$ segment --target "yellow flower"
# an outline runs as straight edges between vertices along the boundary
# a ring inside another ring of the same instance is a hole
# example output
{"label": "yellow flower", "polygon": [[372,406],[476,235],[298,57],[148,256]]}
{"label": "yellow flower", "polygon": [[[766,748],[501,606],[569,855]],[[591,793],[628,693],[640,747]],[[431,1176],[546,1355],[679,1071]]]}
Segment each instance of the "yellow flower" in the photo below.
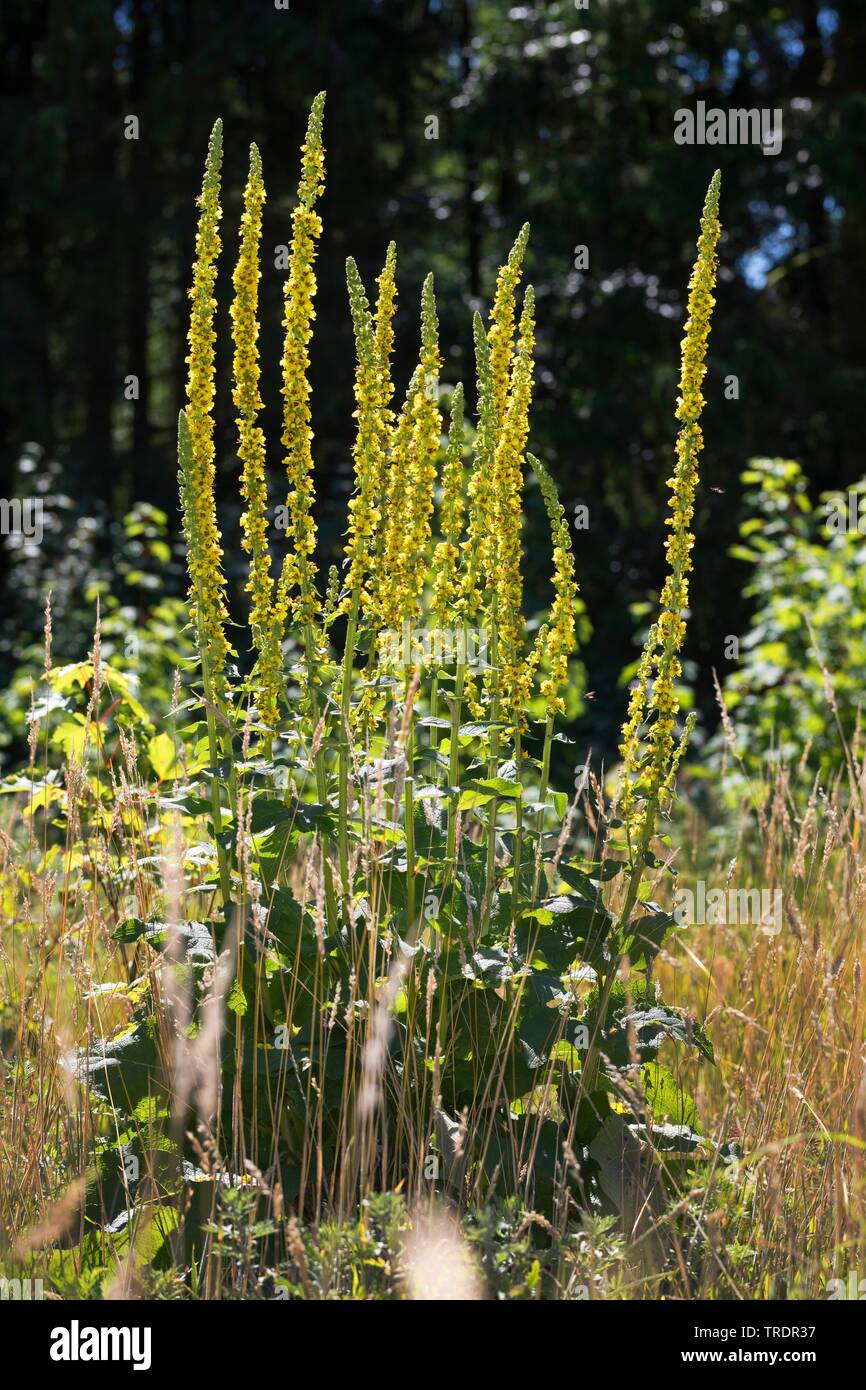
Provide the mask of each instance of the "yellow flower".
{"label": "yellow flower", "polygon": [[490,582],[496,545],[495,516],[495,454],[506,411],[514,357],[515,296],[529,234],[529,224],[524,224],[506,261],[498,273],[489,331],[485,334],[480,317],[476,314],[473,325],[477,371],[479,420],[476,441],[476,460],[469,486],[469,532],[465,546],[467,553],[464,584],[466,615],[470,620],[477,615]]}
{"label": "yellow flower", "polygon": [[202,190],[195,248],[189,338],[186,426],[189,436],[189,459],[187,477],[188,532],[195,540],[188,557],[192,614],[199,631],[203,659],[213,694],[224,695],[226,687],[225,664],[230,648],[224,631],[227,618],[221,546],[214,497],[215,466],[213,406],[215,393],[214,327],[216,264],[221,246],[218,229],[221,212],[219,200],[222,150],[222,123],[217,119],[210,138]]}
{"label": "yellow flower", "polygon": [[398,418],[392,427],[387,459],[383,461],[384,477],[379,515],[380,525],[376,541],[375,584],[371,591],[371,613],[378,630],[396,630],[400,625],[405,603],[406,510],[411,470],[416,397],[422,388],[422,369],[418,365],[413,372]]}
{"label": "yellow flower", "polygon": [[507,404],[494,457],[492,474],[494,499],[495,553],[493,564],[493,586],[500,692],[505,702],[505,712],[518,719],[523,719],[524,684],[520,669],[524,627],[522,611],[522,520],[523,464],[528,433],[533,374],[534,320],[534,292],[530,285],[526,293]]}
{"label": "yellow flower", "polygon": [[388,586],[386,567],[383,571],[388,531],[388,519],[393,509],[400,509],[405,479],[389,458],[395,415],[391,407],[394,391],[391,368],[394,339],[393,321],[396,307],[396,247],[393,242],[388,245],[383,269],[376,282],[379,290],[374,318],[373,346],[376,376],[376,403],[375,412],[380,438],[382,476],[378,501],[379,526],[369,554],[369,579],[370,613],[374,622],[381,617],[382,597]]}
{"label": "yellow flower", "polygon": [[458,564],[460,553],[459,544],[463,521],[463,417],[464,401],[462,384],[457,384],[452,395],[449,440],[442,468],[442,497],[440,511],[441,538],[436,547],[433,559],[433,610],[437,626],[445,630],[453,619],[459,619],[461,606]]}
{"label": "yellow flower", "polygon": [[528,459],[538,479],[549,520],[553,545],[553,576],[554,598],[548,620],[538,634],[528,661],[523,683],[526,699],[530,692],[532,676],[543,658],[547,661],[548,673],[541,683],[541,693],[545,700],[547,715],[563,713],[565,707],[561,692],[568,679],[568,661],[575,648],[575,608],[578,591],[569,530],[564,510],[559,501],[554,482],[539,460],[530,454]]}
{"label": "yellow flower", "polygon": [[251,595],[250,624],[258,657],[257,668],[261,683],[259,708],[262,719],[272,729],[277,723],[282,681],[281,632],[275,622],[273,595],[274,590],[268,541],[268,502],[265,463],[265,437],[256,421],[263,404],[259,387],[258,319],[259,249],[265,195],[260,154],[255,144],[250,150],[250,167],[244,198],[239,255],[233,279],[235,295],[231,310],[234,346],[234,376],[233,399],[238,415],[236,422],[239,434],[238,455],[242,463],[241,491],[247,506],[241,518],[243,549],[251,556],[247,592]]}
{"label": "yellow flower", "polygon": [[357,430],[353,451],[355,486],[349,505],[348,531],[345,552],[347,567],[346,585],[347,593],[342,606],[344,611],[357,613],[369,608],[371,600],[369,584],[372,545],[378,529],[380,514],[378,504],[382,482],[384,459],[383,439],[380,415],[380,381],[372,319],[367,298],[354,259],[347,259],[347,284],[355,337],[357,358],[355,388]]}
{"label": "yellow flower", "polygon": [[395,522],[404,526],[401,585],[402,601],[401,620],[412,620],[417,616],[419,601],[428,567],[436,474],[435,458],[441,437],[441,415],[438,402],[439,376],[442,362],[438,340],[438,323],[432,274],[428,274],[422,288],[420,374],[412,400],[410,457],[405,518],[395,517]]}
{"label": "yellow flower", "polygon": [[[706,369],[705,358],[714,302],[713,293],[717,263],[716,248],[720,232],[718,213],[721,174],[715,171],[705,201],[695,263],[689,285],[688,314],[682,344],[682,368],[676,417],[682,422],[676,446],[676,464],[668,485],[671,490],[666,553],[668,572],[660,601],[660,615],[645,646],[622,738],[624,780],[622,806],[633,829],[646,841],[652,833],[656,813],[663,798],[672,792],[673,778],[684,748],[683,739],[677,748],[674,733],[679,704],[675,685],[682,672],[680,656],[686,629],[684,614],[688,605],[688,582],[694,538],[691,531],[700,452],[704,441],[698,421],[704,404],[701,388]],[[638,798],[644,804],[634,811]]]}
{"label": "yellow flower", "polygon": [[498,272],[497,283],[491,315],[491,324],[488,334],[490,352],[491,400],[491,425],[494,438],[504,420],[511,381],[514,331],[516,314],[515,295],[529,234],[529,224],[524,224],[513,246],[506,263]]}
{"label": "yellow flower", "polygon": [[393,323],[396,307],[397,292],[396,281],[396,245],[392,241],[388,246],[383,269],[376,282],[379,288],[375,316],[374,348],[378,381],[379,407],[383,432],[387,432],[393,419],[391,405],[394,389],[391,373],[391,359],[394,343]]}
{"label": "yellow flower", "polygon": [[463,557],[462,609],[467,620],[474,620],[484,601],[484,592],[490,572],[493,517],[493,501],[491,469],[492,408],[489,345],[480,315],[476,312],[473,319],[473,334],[475,351],[478,406],[478,424],[476,433],[474,461],[468,487],[468,507],[469,521],[467,539],[462,543]]}
{"label": "yellow flower", "polygon": [[640,660],[630,694],[627,716],[622,730],[620,752],[623,759],[623,786],[621,804],[624,818],[628,819],[638,789],[643,753],[642,732],[647,712],[648,689],[653,670],[653,656],[657,648],[659,628],[657,623],[650,628]]}
{"label": "yellow flower", "polygon": [[420,360],[410,382],[402,408],[390,436],[389,456],[382,455],[378,465],[381,484],[377,517],[379,524],[369,609],[379,631],[402,632],[403,623],[416,617],[428,564],[436,470],[434,461],[440,440],[441,418],[438,403],[438,375],[441,364],[438,342],[438,326],[432,276],[427,276],[422,291]]}
{"label": "yellow flower", "polygon": [[286,552],[278,588],[277,621],[285,623],[290,605],[295,619],[301,626],[312,622],[319,607],[315,585],[316,569],[313,557],[316,546],[316,529],[312,514],[315,499],[313,473],[308,347],[315,315],[313,304],[316,290],[314,267],[317,240],[322,232],[322,222],[313,205],[324,190],[324,150],[322,135],[325,93],[320,92],[312,104],[302,156],[302,162],[297,205],[293,213],[289,271],[284,291],[284,345],[282,363],[283,431],[281,436],[288,478]]}

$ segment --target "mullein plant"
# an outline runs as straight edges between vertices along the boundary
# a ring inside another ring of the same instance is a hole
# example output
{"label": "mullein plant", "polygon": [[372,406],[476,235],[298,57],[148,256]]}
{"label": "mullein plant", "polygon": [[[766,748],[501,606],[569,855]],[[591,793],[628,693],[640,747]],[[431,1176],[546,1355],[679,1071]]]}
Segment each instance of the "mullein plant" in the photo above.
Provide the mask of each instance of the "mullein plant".
{"label": "mullein plant", "polygon": [[691,531],[703,438],[700,420],[705,401],[702,391],[718,261],[720,172],[713,173],[704,204],[696,259],[690,280],[676,417],[681,423],[676,444],[676,464],[667,485],[670,489],[670,510],[666,522],[669,533],[666,545],[667,574],[660,598],[658,618],[651,625],[638,666],[621,738],[622,771],[619,804],[626,840],[626,890],[611,937],[612,949],[599,983],[594,1036],[584,1065],[584,1090],[590,1092],[594,1086],[610,1003],[622,962],[634,954],[651,967],[653,954],[672,929],[666,915],[646,911],[634,916],[646,863],[655,865],[650,848],[660,815],[665,815],[674,797],[677,773],[695,723],[694,711],[689,713],[677,737],[677,720],[680,710],[677,682],[682,673],[681,654],[686,632],[686,617],[694,535]]}
{"label": "mullein plant", "polygon": [[[222,131],[218,121],[208,151],[193,275],[188,398],[179,433],[181,495],[211,763],[211,821],[219,875],[196,888],[232,922],[238,945],[228,1006],[238,1020],[222,1062],[222,1133],[232,1135],[232,1152],[277,1174],[284,1194],[303,1207],[350,1199],[371,1184],[406,1183],[413,1193],[429,1189],[430,1159],[452,1196],[480,1194],[509,1177],[540,1205],[575,1177],[585,1197],[603,1186],[595,1144],[610,1145],[610,1091],[636,1059],[653,1060],[660,1095],[658,1050],[668,1040],[711,1054],[699,1027],[657,1001],[647,1014],[652,960],[675,923],[641,886],[660,816],[667,813],[690,724],[678,732],[678,701],[701,432],[699,423],[718,234],[718,174],[709,187],[689,295],[664,592],[638,671],[623,734],[623,782],[608,841],[588,859],[577,852],[576,808],[551,789],[551,755],[567,693],[580,605],[569,527],[550,472],[528,451],[535,330],[533,287],[519,294],[530,230],[524,226],[497,278],[489,319],[473,318],[478,417],[469,429],[462,384],[445,389],[433,277],[421,287],[419,361],[398,407],[392,372],[397,257],[389,245],[372,304],[355,261],[347,262],[347,289],[356,350],[354,472],[343,559],[322,594],[317,574],[309,368],[324,162],[322,93],[309,116],[285,288],[281,442],[288,480],[285,531],[271,536],[258,352],[259,248],[265,192],[260,154],[251,148],[232,304],[235,410],[251,645],[246,679],[229,670],[228,616],[214,496],[214,322]],[[524,491],[530,479],[540,489],[551,537],[551,608],[532,641],[525,622],[522,572]],[[113,1072],[111,1102],[124,1104]],[[178,802],[195,817],[203,802]],[[441,640],[432,657],[421,639]]]}

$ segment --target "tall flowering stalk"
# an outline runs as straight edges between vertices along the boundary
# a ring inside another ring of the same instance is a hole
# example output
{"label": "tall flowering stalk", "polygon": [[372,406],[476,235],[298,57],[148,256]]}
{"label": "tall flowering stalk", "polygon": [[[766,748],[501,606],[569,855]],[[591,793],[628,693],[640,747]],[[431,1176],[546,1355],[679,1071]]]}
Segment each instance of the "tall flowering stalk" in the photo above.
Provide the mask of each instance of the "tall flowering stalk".
{"label": "tall flowering stalk", "polygon": [[348,831],[349,771],[349,722],[351,711],[353,666],[359,619],[374,607],[374,545],[380,521],[380,506],[385,470],[385,439],[380,411],[382,387],[374,324],[367,297],[354,258],[347,259],[347,286],[356,346],[355,392],[357,429],[353,451],[355,486],[349,505],[349,516],[346,545],[346,593],[341,606],[348,618],[342,665],[340,696],[338,799],[338,843],[340,878],[344,895],[350,893]]}
{"label": "tall flowering stalk", "polygon": [[499,269],[488,331],[484,330],[481,318],[476,314],[473,324],[478,387],[478,426],[476,438],[476,461],[469,487],[469,530],[466,545],[469,559],[465,569],[466,617],[471,620],[480,610],[493,570],[496,545],[496,517],[495,454],[507,407],[513,360],[516,317],[516,293],[529,234],[529,225],[525,224],[516,238],[505,265]]}
{"label": "tall flowering stalk", "polygon": [[[372,625],[380,630],[386,623],[386,611],[392,588],[388,581],[393,557],[388,551],[394,540],[388,519],[402,511],[406,482],[406,469],[400,462],[406,452],[410,432],[406,420],[406,404],[397,418],[392,406],[394,391],[391,362],[394,344],[393,322],[396,309],[396,246],[393,242],[388,245],[383,270],[377,278],[378,294],[374,318],[373,346],[376,376],[376,414],[380,436],[381,458],[381,477],[377,511],[378,527],[369,554],[370,582],[370,614]],[[407,400],[414,388],[414,379]]]}
{"label": "tall flowering stalk", "polygon": [[250,152],[250,168],[244,196],[239,255],[233,279],[235,296],[231,309],[234,345],[234,376],[233,401],[237,410],[238,454],[242,464],[241,491],[247,506],[241,517],[242,545],[250,557],[247,591],[250,595],[250,626],[258,660],[257,664],[260,683],[259,708],[264,724],[273,729],[277,723],[282,681],[281,631],[274,612],[274,585],[268,541],[268,499],[265,465],[265,437],[256,420],[263,404],[259,383],[258,321],[259,249],[265,193],[260,153],[254,144]]}
{"label": "tall flowering stalk", "polygon": [[286,621],[289,611],[301,627],[312,623],[318,611],[315,562],[316,529],[312,514],[315,497],[313,475],[308,346],[312,336],[316,282],[314,270],[316,243],[322,233],[322,221],[314,205],[324,190],[325,156],[322,134],[325,93],[320,92],[312,104],[302,156],[298,201],[292,216],[292,232],[288,276],[284,292],[284,345],[282,363],[283,431],[281,436],[288,479],[286,553],[278,587],[277,613],[280,621]]}
{"label": "tall flowering stalk", "polygon": [[375,545],[373,596],[372,610],[374,622],[380,632],[394,629],[399,625],[404,604],[402,581],[406,543],[405,517],[412,470],[412,455],[416,397],[423,388],[421,366],[415,368],[407,388],[403,404],[390,432],[387,458],[384,465],[381,505],[378,512],[379,524]]}
{"label": "tall flowering stalk", "polygon": [[[527,459],[537,477],[549,522],[552,545],[554,599],[548,619],[539,631],[532,649],[520,669],[517,694],[522,706],[529,701],[535,674],[544,659],[547,664],[547,673],[541,683],[541,692],[547,709],[538,797],[539,862],[536,868],[532,898],[537,896],[540,874],[541,828],[549,781],[552,745],[556,715],[564,712],[565,706],[562,692],[568,679],[568,661],[576,646],[575,613],[578,593],[571,539],[564,509],[560,503],[555,484],[549,473],[535,456],[527,453]],[[515,851],[514,893],[520,893],[520,865],[522,853],[522,804],[518,800]],[[518,724],[515,745],[519,755],[521,730]]]}
{"label": "tall flowering stalk", "polygon": [[397,293],[396,278],[396,244],[392,241],[387,248],[384,266],[376,282],[379,290],[375,311],[374,348],[378,381],[378,401],[379,417],[386,447],[388,434],[393,422],[392,403],[394,388],[391,372],[391,361],[394,345],[394,331],[393,324],[396,308]]}
{"label": "tall flowering stalk", "polygon": [[191,615],[195,626],[202,665],[202,675],[207,702],[206,719],[211,767],[211,804],[221,889],[224,905],[231,901],[231,880],[225,847],[221,840],[222,822],[219,782],[215,774],[218,763],[218,742],[212,701],[220,686],[214,682],[210,662],[211,645],[208,639],[202,590],[201,575],[207,568],[207,556],[201,530],[202,510],[193,471],[193,445],[187,412],[181,410],[178,422],[178,478],[183,532],[186,545],[188,570],[191,580]]}
{"label": "tall flowering stalk", "polygon": [[422,291],[420,359],[409,384],[401,410],[391,430],[387,457],[384,461],[375,550],[372,612],[379,632],[394,631],[416,616],[427,570],[432,515],[434,510],[435,456],[440,440],[441,418],[438,403],[438,375],[441,363],[438,341],[438,326],[432,276],[427,276]]}
{"label": "tall flowering stalk", "polygon": [[198,628],[209,698],[226,693],[225,665],[230,649],[224,628],[227,621],[221,542],[214,497],[215,465],[213,405],[215,396],[215,332],[214,328],[216,265],[221,247],[219,228],[221,209],[219,200],[222,151],[222,121],[216,120],[210,138],[200,200],[191,297],[188,366],[186,425],[189,438],[186,504],[190,534],[195,536],[195,545],[189,556],[190,596],[193,619]]}
{"label": "tall flowering stalk", "polygon": [[373,321],[366,292],[354,259],[347,259],[347,286],[356,346],[355,401],[356,435],[353,451],[355,483],[354,492],[349,502],[349,521],[345,548],[347,592],[343,610],[356,616],[371,605],[370,575],[373,543],[381,520],[379,505],[385,468],[385,450],[380,410],[381,390],[379,365]]}
{"label": "tall flowering stalk", "polygon": [[530,285],[526,292],[509,392],[493,463],[495,550],[492,593],[495,604],[495,618],[498,649],[499,685],[507,714],[519,726],[524,720],[523,703],[527,694],[521,674],[524,625],[522,613],[522,513],[524,456],[528,437],[533,378],[534,322],[534,291]]}
{"label": "tall flowering stalk", "polygon": [[405,518],[394,516],[394,524],[403,528],[404,541],[400,559],[399,591],[401,604],[400,619],[412,621],[417,615],[428,564],[436,473],[435,456],[439,446],[441,430],[441,415],[438,402],[439,373],[442,361],[438,341],[438,323],[432,275],[427,275],[422,288],[421,313],[421,345],[418,376],[410,407],[411,435]]}
{"label": "tall flowering stalk", "polygon": [[490,351],[491,397],[491,422],[494,438],[504,420],[511,381],[511,374],[516,317],[516,290],[519,282],[530,229],[528,223],[521,228],[505,265],[499,269],[488,337]]}
{"label": "tall flowering stalk", "polygon": [[459,617],[461,608],[460,580],[458,568],[460,556],[460,541],[463,524],[463,466],[464,432],[463,424],[464,396],[462,384],[458,384],[453,391],[451,402],[449,436],[441,473],[440,538],[435,548],[432,565],[433,579],[433,593],[432,608],[437,626],[443,630],[453,618]]}
{"label": "tall flowering stalk", "polygon": [[[668,573],[660,601],[660,614],[645,643],[622,734],[623,782],[619,805],[629,843],[630,873],[612,942],[618,951],[629,930],[644,868],[644,857],[653,837],[658,813],[673,791],[676,774],[695,721],[690,714],[678,744],[673,735],[679,707],[675,683],[682,671],[680,656],[686,628],[684,615],[688,600],[688,581],[694,537],[691,531],[700,452],[703,441],[699,420],[705,401],[701,389],[713,307],[719,225],[720,171],[716,171],[709,185],[702,216],[697,256],[689,284],[688,313],[682,345],[682,363],[677,418],[682,422],[677,441],[675,470],[668,482],[671,491],[666,550]],[[621,957],[614,953],[599,993],[597,1034],[603,1029]],[[600,1055],[598,1035],[591,1040],[582,1071],[582,1094],[591,1094],[596,1084]]]}
{"label": "tall flowering stalk", "polygon": [[490,348],[481,316],[477,311],[473,318],[473,335],[475,355],[478,408],[474,463],[468,486],[468,528],[466,538],[462,544],[463,554],[462,609],[469,620],[473,620],[482,607],[489,568],[489,539],[492,531],[493,505],[491,470],[492,444],[493,437]]}
{"label": "tall flowering stalk", "polygon": [[575,614],[578,592],[571,538],[564,508],[560,502],[553,479],[538,459],[529,454],[528,459],[538,480],[549,522],[553,549],[553,578],[554,598],[548,620],[539,631],[527,664],[531,676],[545,658],[548,672],[541,682],[540,689],[545,702],[547,718],[551,721],[558,714],[564,713],[565,705],[562,693],[568,679],[568,662],[576,647]]}
{"label": "tall flowering stalk", "polygon": [[645,646],[622,735],[623,783],[621,806],[631,839],[644,847],[651,837],[662,798],[670,783],[671,766],[682,757],[682,745],[677,749],[674,731],[679,705],[675,684],[682,672],[681,653],[686,627],[684,615],[688,604],[688,582],[694,538],[691,528],[703,437],[699,422],[705,401],[701,389],[706,370],[705,359],[713,309],[719,223],[720,172],[716,171],[708,188],[697,246],[697,257],[689,283],[688,313],[682,345],[682,367],[676,416],[682,422],[676,445],[676,464],[668,485],[671,489],[666,550],[668,572],[660,600],[660,613]]}

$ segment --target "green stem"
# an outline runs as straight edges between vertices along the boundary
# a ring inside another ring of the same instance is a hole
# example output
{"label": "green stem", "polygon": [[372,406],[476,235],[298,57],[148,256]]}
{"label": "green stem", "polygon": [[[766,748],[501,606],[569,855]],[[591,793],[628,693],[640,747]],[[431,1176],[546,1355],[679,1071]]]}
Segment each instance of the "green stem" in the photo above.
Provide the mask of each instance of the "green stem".
{"label": "green stem", "polygon": [[349,758],[348,723],[351,706],[353,663],[357,633],[358,599],[355,595],[348,623],[344,652],[341,697],[339,741],[339,799],[338,822],[338,848],[341,884],[344,895],[349,895],[348,808]]}
{"label": "green stem", "polygon": [[[496,825],[498,802],[495,795],[488,804],[487,855],[484,924],[488,923],[492,907],[496,857]],[[494,693],[491,710],[493,723],[497,722],[499,717],[499,680],[497,668],[498,656],[498,644],[496,614],[496,602],[494,597],[491,612],[491,654]],[[499,751],[498,729],[494,728],[490,730],[490,749],[488,763],[488,775],[492,778],[497,775]]]}
{"label": "green stem", "polygon": [[521,737],[519,730],[515,735],[515,757],[517,780],[517,794],[515,802],[515,829],[514,852],[512,871],[512,920],[516,922],[520,906],[520,876],[522,861],[523,839],[523,822],[522,789],[520,781],[521,746]]}
{"label": "green stem", "polygon": [[[430,714],[432,718],[438,717],[438,670],[431,681],[430,702]],[[430,730],[431,747],[435,750],[438,746],[438,738],[439,730],[434,724]],[[438,765],[435,765],[436,769],[436,780],[438,785],[439,777]]]}
{"label": "green stem", "polygon": [[456,851],[456,837],[459,797],[457,790],[459,775],[459,733],[465,676],[466,624],[463,623],[463,639],[458,655],[455,680],[454,698],[451,710],[451,719],[448,784],[449,790],[449,808],[446,855],[447,873],[451,876],[456,869],[455,861]]}
{"label": "green stem", "polygon": [[414,940],[415,920],[415,881],[414,796],[414,738],[411,723],[407,733],[404,751],[405,766],[404,785],[404,805],[406,856],[406,895],[407,927],[410,940]]}
{"label": "green stem", "polygon": [[446,963],[439,993],[439,1033],[440,1045],[445,1045],[445,1019],[448,1002],[447,965],[454,925],[454,898],[457,873],[457,825],[459,813],[459,734],[465,677],[465,665],[467,645],[467,623],[462,624],[462,639],[458,654],[453,701],[451,707],[451,721],[449,755],[448,787],[449,803],[446,848],[446,864],[442,887],[443,900],[450,884],[452,897],[446,920],[443,954]]}
{"label": "green stem", "polygon": [[[326,917],[329,930],[332,934],[337,924],[337,906],[330,852],[331,852],[330,837],[323,833],[320,837],[324,880]],[[320,716],[318,696],[313,677],[313,667],[315,651],[315,640],[312,624],[306,623],[304,630],[308,686],[311,704],[313,729],[316,730]],[[315,768],[317,795],[320,804],[327,809],[328,802],[327,776],[324,747],[320,745],[315,758]]]}
{"label": "green stem", "polygon": [[542,859],[544,808],[549,782],[552,742],[554,727],[554,716],[549,714],[546,722],[542,758],[542,763],[538,797],[538,851],[539,859],[535,874],[533,887],[532,900],[533,904],[537,901],[543,872]]}
{"label": "green stem", "polygon": [[[213,683],[205,636],[201,626],[200,616],[202,609],[201,585],[197,585],[198,638],[205,698],[207,702],[206,715],[211,776],[211,799],[212,817],[217,850],[218,866],[223,904],[227,908],[231,901],[231,883],[227,855],[221,840],[223,826],[218,775],[219,756],[215,716],[212,708],[215,704]],[[230,763],[233,771],[233,763],[230,757]]]}
{"label": "green stem", "polygon": [[658,797],[656,793],[648,802],[644,828],[631,872],[626,897],[614,930],[611,934],[611,941],[616,944],[616,951],[611,961],[608,973],[600,990],[595,1033],[590,1042],[582,1072],[582,1089],[584,1097],[589,1097],[595,1088],[600,1058],[600,1038],[606,1025],[607,1009],[615,980],[624,957],[621,952],[622,934],[637,900],[644,869],[644,853],[652,839],[658,807]]}

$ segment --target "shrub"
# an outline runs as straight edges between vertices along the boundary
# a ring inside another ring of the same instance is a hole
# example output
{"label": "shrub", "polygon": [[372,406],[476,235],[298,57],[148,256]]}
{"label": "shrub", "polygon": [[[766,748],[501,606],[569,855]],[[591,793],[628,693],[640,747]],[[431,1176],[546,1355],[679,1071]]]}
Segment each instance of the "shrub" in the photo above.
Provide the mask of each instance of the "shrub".
{"label": "shrub", "polygon": [[[797,763],[809,748],[824,777],[836,769],[856,733],[862,709],[862,672],[866,663],[866,535],[850,523],[848,495],[824,494],[817,508],[809,501],[806,478],[793,460],[755,459],[742,477],[748,489],[745,500],[750,514],[741,527],[742,542],[731,553],[753,568],[745,593],[755,600],[755,614],[741,646],[741,661],[723,685],[743,765],[755,774],[768,756],[778,764]],[[851,490],[859,501],[863,486]]]}

